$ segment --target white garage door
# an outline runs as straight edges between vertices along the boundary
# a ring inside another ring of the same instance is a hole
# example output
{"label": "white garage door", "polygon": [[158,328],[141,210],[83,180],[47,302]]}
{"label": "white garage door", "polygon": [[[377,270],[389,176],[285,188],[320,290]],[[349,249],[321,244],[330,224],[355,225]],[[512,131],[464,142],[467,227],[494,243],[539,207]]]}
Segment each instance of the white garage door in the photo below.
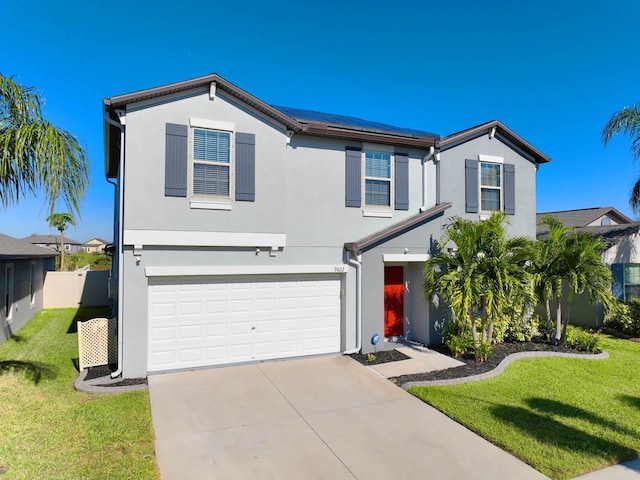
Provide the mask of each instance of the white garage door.
{"label": "white garage door", "polygon": [[316,354],[338,352],[340,348],[340,278],[336,275],[279,275],[194,278],[165,278],[151,279],[149,287],[149,321],[148,368],[149,372]]}

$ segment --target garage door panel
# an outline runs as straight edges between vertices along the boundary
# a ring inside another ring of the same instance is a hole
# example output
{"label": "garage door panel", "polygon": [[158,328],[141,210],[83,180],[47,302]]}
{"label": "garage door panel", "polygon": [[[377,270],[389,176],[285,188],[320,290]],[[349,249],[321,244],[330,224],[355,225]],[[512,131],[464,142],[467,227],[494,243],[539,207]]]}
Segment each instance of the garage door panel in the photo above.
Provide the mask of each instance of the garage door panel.
{"label": "garage door panel", "polygon": [[150,372],[166,370],[326,353],[338,352],[340,345],[340,279],[338,275],[270,275],[254,277],[168,278],[151,280],[149,288],[149,337],[148,368]]}

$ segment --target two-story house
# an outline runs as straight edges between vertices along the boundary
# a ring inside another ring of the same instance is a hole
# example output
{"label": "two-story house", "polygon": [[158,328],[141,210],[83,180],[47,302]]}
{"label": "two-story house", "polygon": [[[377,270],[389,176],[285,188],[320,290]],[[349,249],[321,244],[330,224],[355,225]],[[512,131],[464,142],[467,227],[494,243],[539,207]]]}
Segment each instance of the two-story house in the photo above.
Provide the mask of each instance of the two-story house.
{"label": "two-story house", "polygon": [[105,176],[116,180],[114,237],[116,241],[112,288],[118,321],[119,370],[113,374],[134,378],[155,372],[309,355],[393,348],[394,341],[406,339],[431,344],[440,342],[439,327],[448,314],[446,307],[423,300],[423,266],[450,215],[480,219],[499,209],[510,215],[510,232],[535,237],[535,178],[537,166],[551,159],[496,120],[444,138],[433,133],[338,115],[269,105],[215,74],[203,77],[104,99]]}

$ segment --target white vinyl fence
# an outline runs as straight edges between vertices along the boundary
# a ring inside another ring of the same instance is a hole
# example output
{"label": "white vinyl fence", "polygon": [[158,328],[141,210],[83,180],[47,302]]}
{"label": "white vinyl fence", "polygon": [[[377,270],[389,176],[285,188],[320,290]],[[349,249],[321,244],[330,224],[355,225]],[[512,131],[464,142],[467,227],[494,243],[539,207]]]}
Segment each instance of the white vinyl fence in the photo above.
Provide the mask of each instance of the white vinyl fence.
{"label": "white vinyl fence", "polygon": [[91,271],[86,267],[72,272],[46,272],[43,290],[43,308],[68,308],[105,306],[109,305],[108,292],[109,271]]}

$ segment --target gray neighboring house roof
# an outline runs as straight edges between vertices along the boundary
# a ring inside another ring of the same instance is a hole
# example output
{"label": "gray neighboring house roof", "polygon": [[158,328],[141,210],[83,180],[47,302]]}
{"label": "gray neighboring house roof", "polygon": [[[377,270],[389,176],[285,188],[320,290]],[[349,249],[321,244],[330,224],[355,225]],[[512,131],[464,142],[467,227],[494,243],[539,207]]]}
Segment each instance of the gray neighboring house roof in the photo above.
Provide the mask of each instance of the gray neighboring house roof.
{"label": "gray neighboring house roof", "polygon": [[441,151],[449,149],[483,135],[488,134],[499,139],[511,148],[520,153],[531,161],[537,164],[550,162],[551,158],[545,154],[514,132],[501,122],[497,120],[493,120],[461,131],[447,136],[441,139],[439,143]]}
{"label": "gray neighboring house roof", "polygon": [[[60,235],[43,235],[33,234],[25,238],[21,239],[32,244],[60,244]],[[65,245],[84,245],[83,243],[67,237],[65,235],[64,240]]]}
{"label": "gray neighboring house roof", "polygon": [[0,259],[17,259],[41,257],[42,258],[56,256],[56,253],[48,249],[36,246],[26,241],[22,240],[2,234],[0,234]]}
{"label": "gray neighboring house roof", "polygon": [[538,213],[537,216],[538,223],[546,215],[552,216],[565,225],[579,227],[585,227],[602,216],[606,215],[613,218],[618,224],[626,224],[633,223],[633,220],[626,216],[616,209],[612,207],[596,207],[571,210]]}
{"label": "gray neighboring house roof", "polygon": [[[607,249],[616,244],[619,244],[631,235],[640,233],[640,222],[633,222],[624,224],[612,225],[575,227],[575,232],[588,232],[601,238],[605,243]],[[545,231],[538,228],[537,239],[542,240],[548,238],[548,227]]]}

